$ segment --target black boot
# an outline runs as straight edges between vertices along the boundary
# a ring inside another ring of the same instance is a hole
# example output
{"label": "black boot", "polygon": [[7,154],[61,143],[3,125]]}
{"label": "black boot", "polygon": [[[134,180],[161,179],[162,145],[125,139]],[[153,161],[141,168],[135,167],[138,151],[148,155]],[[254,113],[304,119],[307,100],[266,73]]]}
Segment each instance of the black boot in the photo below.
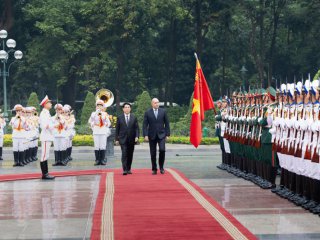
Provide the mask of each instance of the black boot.
{"label": "black boot", "polygon": [[36,162],[38,159],[37,155],[38,151],[38,147],[35,147],[35,148],[34,152],[35,150],[34,156]]}
{"label": "black boot", "polygon": [[54,151],[55,161],[56,162],[51,165],[53,166],[59,166],[58,155],[59,152],[58,151]]}
{"label": "black boot", "polygon": [[31,159],[29,159],[30,155],[30,149],[28,149],[24,151],[25,156],[24,163],[27,164],[30,162],[32,161],[28,161]]}
{"label": "black boot", "polygon": [[100,165],[106,165],[107,161],[105,158],[106,152],[106,150],[100,150]]}
{"label": "black boot", "polygon": [[47,160],[43,162],[40,162],[40,165],[42,173],[42,179],[47,180],[52,180],[56,177],[52,176],[50,176],[48,172],[48,165]]}
{"label": "black boot", "polygon": [[2,153],[3,148],[1,146],[0,149],[0,161],[2,161],[3,160]]}
{"label": "black boot", "polygon": [[26,152],[28,151],[25,150],[19,153],[19,162],[23,164],[23,165],[27,165],[28,163],[26,159]]}
{"label": "black boot", "polygon": [[36,161],[35,156],[35,147],[34,147],[30,149],[31,153],[30,159],[31,157],[31,162],[32,162]]}
{"label": "black boot", "polygon": [[13,167],[15,167],[19,166],[18,152],[15,151],[13,152],[14,156],[14,162]]}
{"label": "black boot", "polygon": [[18,166],[24,166],[25,165],[24,160],[25,155],[24,151],[20,151],[19,153],[18,151]]}
{"label": "black boot", "polygon": [[72,147],[69,147],[68,150],[68,160],[71,161],[74,159],[71,157],[72,151]]}
{"label": "black boot", "polygon": [[95,163],[94,164],[95,166],[100,165],[100,160],[99,159],[100,151],[99,150],[95,150]]}
{"label": "black boot", "polygon": [[67,154],[66,150],[60,151],[61,154],[60,155],[60,164],[63,166],[67,166],[68,161],[67,160]]}

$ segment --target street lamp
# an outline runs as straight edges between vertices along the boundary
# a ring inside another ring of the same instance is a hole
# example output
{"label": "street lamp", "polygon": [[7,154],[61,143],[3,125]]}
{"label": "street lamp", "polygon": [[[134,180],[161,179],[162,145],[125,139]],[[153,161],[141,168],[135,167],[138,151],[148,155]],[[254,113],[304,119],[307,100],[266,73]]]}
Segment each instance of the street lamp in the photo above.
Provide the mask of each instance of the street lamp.
{"label": "street lamp", "polygon": [[[0,60],[3,64],[3,68],[1,69],[0,67],[0,74],[3,78],[3,82],[4,100],[4,109],[3,113],[6,120],[7,122],[8,118],[8,114],[7,97],[7,89],[6,82],[8,76],[9,78],[9,72],[10,68],[15,61],[18,60],[22,59],[23,55],[23,54],[20,50],[16,50],[15,52],[14,48],[16,47],[16,41],[12,39],[8,39],[5,45],[5,39],[7,38],[8,34],[6,30],[1,30],[0,33],[0,46],[2,41],[2,50],[0,50]],[[10,60],[9,58],[11,53],[14,53],[14,60],[8,61]]]}
{"label": "street lamp", "polygon": [[240,71],[241,73],[242,81],[243,89],[246,90],[247,90],[245,82],[245,75],[248,70],[246,69],[244,65],[243,65]]}

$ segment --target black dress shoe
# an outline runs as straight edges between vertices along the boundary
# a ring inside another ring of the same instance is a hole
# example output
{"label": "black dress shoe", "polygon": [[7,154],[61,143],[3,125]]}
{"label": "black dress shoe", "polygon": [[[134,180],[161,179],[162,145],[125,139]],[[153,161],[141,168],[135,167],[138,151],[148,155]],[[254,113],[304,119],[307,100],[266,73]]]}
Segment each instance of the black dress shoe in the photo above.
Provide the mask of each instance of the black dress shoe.
{"label": "black dress shoe", "polygon": [[163,170],[162,168],[160,171],[161,174],[164,174],[165,172],[164,168]]}
{"label": "black dress shoe", "polygon": [[127,171],[125,171],[124,170],[123,175],[127,175]]}
{"label": "black dress shoe", "polygon": [[157,173],[157,171],[155,169],[153,172],[152,170],[152,175],[156,175]]}
{"label": "black dress shoe", "polygon": [[128,172],[127,170],[127,174],[132,174],[131,170],[129,170]]}
{"label": "black dress shoe", "polygon": [[100,162],[98,161],[97,160],[94,164],[94,166],[100,165]]}
{"label": "black dress shoe", "polygon": [[43,175],[42,174],[42,179],[45,180],[54,180],[55,178],[56,177],[49,175],[48,173]]}

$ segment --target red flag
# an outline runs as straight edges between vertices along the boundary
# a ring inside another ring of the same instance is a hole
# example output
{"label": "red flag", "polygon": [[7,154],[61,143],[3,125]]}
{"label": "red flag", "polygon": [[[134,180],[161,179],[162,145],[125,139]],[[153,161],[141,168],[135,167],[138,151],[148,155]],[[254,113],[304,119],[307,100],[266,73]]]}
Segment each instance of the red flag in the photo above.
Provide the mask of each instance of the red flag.
{"label": "red flag", "polygon": [[190,129],[190,142],[197,148],[201,142],[202,136],[202,126],[201,122],[203,121],[205,117],[204,112],[211,109],[214,109],[214,103],[211,96],[205,77],[201,68],[199,61],[197,57],[196,64],[196,69],[194,89],[192,109],[192,113]]}

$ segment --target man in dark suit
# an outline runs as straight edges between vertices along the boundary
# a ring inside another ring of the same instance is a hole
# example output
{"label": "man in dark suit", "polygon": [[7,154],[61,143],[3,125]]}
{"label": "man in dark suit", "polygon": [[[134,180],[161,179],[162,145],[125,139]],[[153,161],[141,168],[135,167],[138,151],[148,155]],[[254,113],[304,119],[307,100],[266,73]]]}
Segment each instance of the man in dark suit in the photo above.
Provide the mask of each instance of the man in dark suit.
{"label": "man in dark suit", "polygon": [[143,134],[145,141],[149,141],[150,152],[151,156],[152,168],[152,173],[153,175],[157,174],[157,164],[156,160],[157,144],[159,145],[159,161],[160,173],[163,174],[165,173],[164,167],[165,157],[165,141],[169,138],[170,134],[170,126],[168,117],[166,111],[163,109],[159,108],[159,101],[156,97],[151,101],[152,108],[146,111],[144,116],[143,129]]}
{"label": "man in dark suit", "polygon": [[123,103],[123,114],[117,117],[116,130],[116,144],[120,143],[122,154],[121,158],[123,170],[123,175],[132,174],[131,170],[134,148],[135,143],[137,143],[139,138],[139,127],[137,119],[131,112],[131,103]]}

